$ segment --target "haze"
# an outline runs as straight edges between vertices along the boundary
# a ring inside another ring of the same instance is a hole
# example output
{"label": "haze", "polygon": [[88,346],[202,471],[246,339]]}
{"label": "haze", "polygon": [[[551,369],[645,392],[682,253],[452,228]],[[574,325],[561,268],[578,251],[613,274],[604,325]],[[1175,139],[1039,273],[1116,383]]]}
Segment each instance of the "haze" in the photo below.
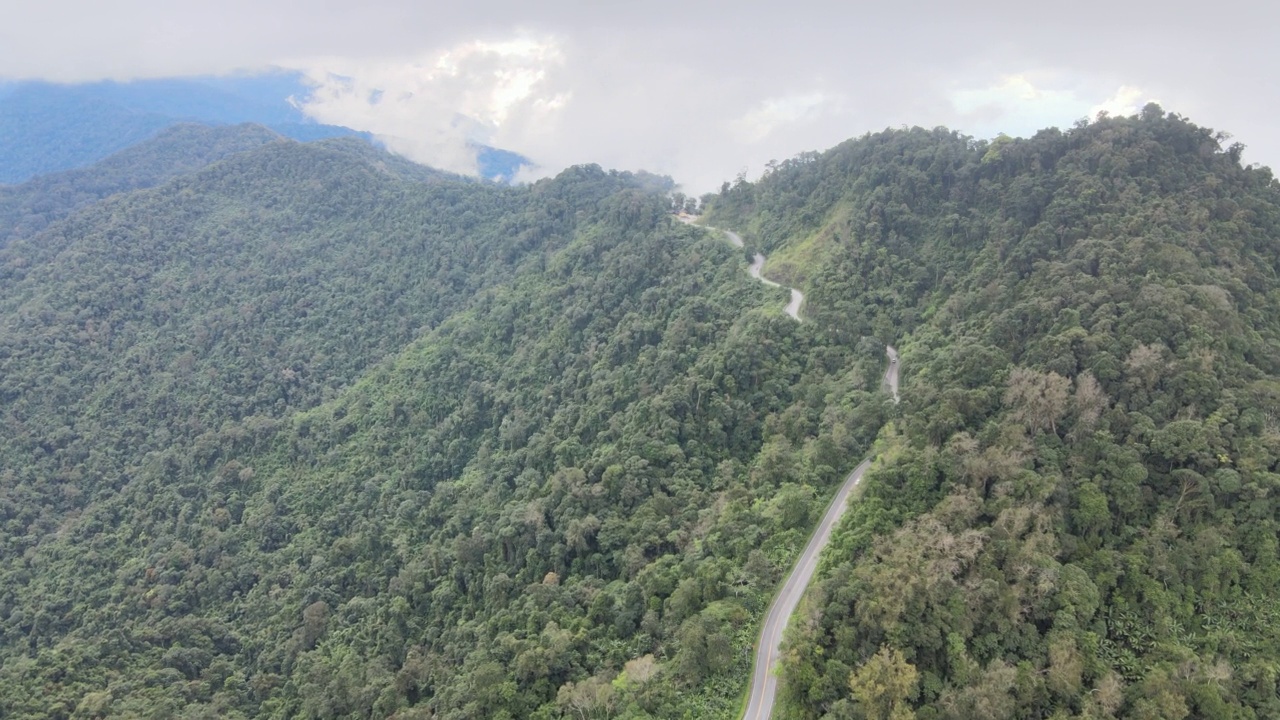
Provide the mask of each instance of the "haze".
{"label": "haze", "polygon": [[769,162],[887,127],[945,125],[979,137],[1028,134],[1045,125],[1065,126],[1101,111],[1130,114],[1150,99],[1247,144],[1245,161],[1273,165],[1280,159],[1280,140],[1270,120],[1278,102],[1271,90],[1279,64],[1269,45],[1280,14],[1268,3],[1222,2],[1206,5],[1083,3],[1053,5],[913,3],[630,4],[618,7],[561,0],[536,4],[508,2],[428,3],[391,0],[342,4],[287,0],[174,3],[140,0],[105,5],[63,0],[7,7],[0,31],[0,78],[75,81],[207,74],[281,67],[302,70],[316,86],[312,97],[298,99],[316,120],[382,135],[392,148],[429,165],[466,170],[466,141],[478,141],[526,154],[547,173],[582,162],[670,174],[692,192],[705,192],[740,173],[755,176]]}

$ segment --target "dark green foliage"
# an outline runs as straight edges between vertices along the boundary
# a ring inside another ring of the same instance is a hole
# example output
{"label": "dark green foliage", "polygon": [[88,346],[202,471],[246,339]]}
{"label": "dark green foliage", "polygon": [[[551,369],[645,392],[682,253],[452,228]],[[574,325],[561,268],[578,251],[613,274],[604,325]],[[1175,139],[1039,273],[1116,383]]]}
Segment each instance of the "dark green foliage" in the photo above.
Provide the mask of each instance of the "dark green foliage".
{"label": "dark green foliage", "polygon": [[283,141],[282,137],[262,126],[248,125],[215,128],[196,124],[184,123],[163,130],[154,137],[117,153],[90,167],[46,175],[15,186],[0,186],[0,248],[14,237],[31,235],[74,211],[117,193],[150,187],[183,174],[195,171],[236,153],[255,149],[270,143]]}
{"label": "dark green foliage", "polygon": [[868,476],[866,496],[842,525],[808,612],[813,619],[792,636],[784,675],[787,710],[796,717],[865,717],[843,680],[885,646],[901,652],[920,675],[917,718],[1276,717],[1280,712],[1274,677],[1279,652],[1276,478],[1280,478],[1280,433],[1272,401],[1280,351],[1280,189],[1267,170],[1243,168],[1213,133],[1149,106],[1140,117],[1113,119],[987,144],[940,131],[887,132],[784,164],[756,185],[730,186],[713,208],[714,222],[734,222],[801,237],[826,237],[826,263],[812,272],[810,312],[837,336],[902,337],[904,402],[898,432],[884,439],[894,452]]}
{"label": "dark green foliage", "polygon": [[[1266,170],[1242,168],[1212,133],[1151,106],[1141,115],[985,144],[940,129],[885,132],[777,165],[761,182],[731,185],[707,203],[710,224],[741,228],[758,247],[787,254],[809,297],[803,325],[778,314],[774,295],[743,273],[740,254],[716,236],[671,221],[670,180],[583,167],[519,190],[430,178],[352,145],[272,143],[144,190],[89,205],[0,251],[0,716],[10,717],[732,717],[765,605],[835,485],[877,440],[879,459],[823,559],[822,577],[794,622],[784,669],[784,717],[1262,718],[1276,716],[1280,558],[1274,488],[1280,479],[1280,190]],[[885,341],[903,352],[903,404],[895,408],[879,386]]]}
{"label": "dark green foliage", "polygon": [[760,612],[845,459],[859,456],[882,422],[883,397],[866,390],[881,357],[822,345],[789,318],[754,310],[766,295],[723,240],[668,219],[669,180],[580,168],[520,191],[470,183],[412,184],[326,146],[281,144],[242,154],[157,189],[115,197],[0,250],[5,415],[2,590],[0,594],[0,710],[7,716],[374,716],[418,712],[444,717],[551,716],[601,704],[666,717],[694,707],[701,716],[732,713]]}
{"label": "dark green foliage", "polygon": [[373,167],[317,147],[282,142],[231,159],[153,191],[131,194],[91,207],[30,238],[14,241],[0,252],[0,394],[9,431],[1,440],[21,525],[29,528],[46,509],[59,514],[93,501],[97,492],[127,484],[146,460],[164,468],[166,452],[213,460],[226,437],[253,444],[281,418],[314,404],[355,379],[368,366],[463,306],[478,289],[510,277],[540,234],[553,234],[557,221],[519,217],[520,199],[509,191],[465,185],[431,188],[397,182]]}

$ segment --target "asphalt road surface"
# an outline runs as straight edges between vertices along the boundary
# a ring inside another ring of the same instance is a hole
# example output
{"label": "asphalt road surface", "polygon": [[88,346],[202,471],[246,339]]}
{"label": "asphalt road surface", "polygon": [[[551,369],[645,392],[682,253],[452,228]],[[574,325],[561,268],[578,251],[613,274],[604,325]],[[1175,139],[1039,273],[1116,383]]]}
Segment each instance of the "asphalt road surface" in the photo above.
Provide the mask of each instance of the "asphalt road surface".
{"label": "asphalt road surface", "polygon": [[[820,554],[829,541],[832,530],[847,508],[849,496],[859,483],[871,462],[869,457],[856,467],[844,481],[779,593],[768,610],[757,646],[749,698],[743,720],[769,720],[774,705],[778,682],[774,669],[778,660],[785,629],[816,569]],[[885,347],[890,363],[884,378],[893,392],[894,402],[898,402],[898,354],[893,347]]]}
{"label": "asphalt road surface", "polygon": [[900,399],[899,393],[898,376],[899,358],[896,349],[891,346],[886,346],[886,352],[890,360],[889,368],[885,375],[885,379],[891,391],[895,404],[899,403]]}
{"label": "asphalt road surface", "polygon": [[[785,287],[761,275],[766,259],[763,254],[754,254],[752,263],[748,269],[750,275],[766,285],[774,287]],[[802,321],[799,312],[804,299],[803,293],[795,288],[786,288],[790,291],[791,297],[785,309],[786,314],[790,316],[798,322]],[[724,231],[731,243],[740,248],[744,246],[742,238],[737,234],[731,231]]]}

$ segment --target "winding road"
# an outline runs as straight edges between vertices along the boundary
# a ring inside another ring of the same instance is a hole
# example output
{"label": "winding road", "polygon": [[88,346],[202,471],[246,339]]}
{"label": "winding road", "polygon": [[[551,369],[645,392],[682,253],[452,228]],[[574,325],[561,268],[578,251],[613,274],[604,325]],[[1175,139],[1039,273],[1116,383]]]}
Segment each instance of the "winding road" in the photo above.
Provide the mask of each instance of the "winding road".
{"label": "winding road", "polygon": [[[819,556],[828,543],[834,527],[846,510],[850,496],[871,464],[871,458],[866,458],[847,476],[767,612],[760,637],[756,644],[756,653],[748,700],[743,720],[770,720],[779,683],[774,668],[781,656],[781,647],[785,630],[817,568]],[[885,346],[889,361],[884,380],[891,392],[895,404],[899,403],[899,354],[893,346]],[[751,276],[769,286],[783,287],[761,275],[766,256],[756,253],[748,270]],[[798,289],[790,288],[791,300],[784,311],[798,322],[802,321],[798,313],[805,297]],[[724,230],[724,234],[733,245],[740,248],[744,247],[744,241],[736,232]],[[695,220],[681,216],[682,221],[690,223]]]}
{"label": "winding road", "polygon": [[[816,570],[820,554],[829,542],[832,531],[847,508],[849,498],[872,462],[867,457],[845,479],[767,612],[756,650],[748,702],[743,716],[743,720],[770,720],[779,683],[774,668],[781,656],[781,646],[786,628]],[[892,394],[894,404],[899,403],[899,354],[893,346],[885,346],[889,361],[884,380]],[[783,287],[761,275],[766,256],[756,253],[748,270],[751,276],[769,286]],[[798,289],[790,288],[791,300],[784,311],[798,322],[802,321],[798,313],[805,297]],[[744,240],[736,232],[724,230],[724,234],[733,245],[740,248],[744,247]],[[691,224],[695,220],[681,215],[680,220]]]}
{"label": "winding road", "polygon": [[886,373],[885,380],[891,391],[895,405],[900,402],[898,375],[899,358],[896,349],[891,346],[886,346],[886,353],[889,358],[889,368]]}
{"label": "winding road", "polygon": [[[774,287],[785,287],[767,278],[762,275],[762,269],[766,259],[764,255],[757,253],[753,257],[753,261],[748,270],[750,275],[766,285]],[[799,312],[804,300],[803,292],[795,288],[788,288],[791,295],[790,301],[784,311],[798,322],[802,322]],[[737,233],[730,231],[723,231],[732,244],[740,248],[744,247],[744,241]]]}
{"label": "winding road", "polygon": [[[785,629],[816,569],[821,552],[829,542],[832,530],[847,508],[849,498],[872,461],[868,458],[858,465],[846,478],[766,614],[764,625],[757,645],[748,703],[743,716],[744,720],[770,720],[779,681],[773,670],[779,658]],[[892,391],[895,404],[899,401],[898,388],[899,360],[897,350],[888,345],[885,351],[890,361],[884,380]]]}

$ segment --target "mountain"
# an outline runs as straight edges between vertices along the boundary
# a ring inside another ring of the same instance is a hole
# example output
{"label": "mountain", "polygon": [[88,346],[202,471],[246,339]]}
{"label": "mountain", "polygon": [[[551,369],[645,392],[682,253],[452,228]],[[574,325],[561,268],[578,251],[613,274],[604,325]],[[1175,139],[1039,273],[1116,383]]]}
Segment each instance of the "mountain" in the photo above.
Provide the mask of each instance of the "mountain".
{"label": "mountain", "polygon": [[271,96],[288,88],[302,88],[300,77],[270,74],[227,79],[207,78],[142,80],[124,83],[110,81],[68,85],[40,82],[16,83],[6,95],[0,96],[0,183],[19,183],[37,175],[85,166],[143,140],[176,123],[235,124],[250,122],[265,125],[288,137],[305,140],[358,134],[350,129],[312,123],[288,101],[288,95]]}
{"label": "mountain", "polygon": [[0,100],[0,183],[18,183],[40,174],[82,166],[146,139],[173,122],[170,117],[129,108],[116,103],[95,102],[61,91],[54,86],[28,86],[16,88]]}
{"label": "mountain", "polygon": [[[708,198],[706,224],[740,232],[748,248],[670,216],[672,180],[581,166],[523,188],[422,176],[348,140],[264,143],[177,176],[89,203],[0,248],[0,710],[3,717],[735,718],[765,609],[839,482],[870,453],[874,460],[789,631],[777,717],[1151,718],[1276,716],[1277,612],[1267,596],[1280,579],[1275,486],[1280,475],[1280,186],[1266,169],[1244,167],[1214,133],[1151,105],[1140,114],[987,143],[941,129],[890,130],[782,162],[757,183],[739,181]],[[801,323],[782,313],[787,293],[752,280],[745,267],[756,250],[770,255],[763,273],[807,292]],[[901,353],[901,405],[882,386],[886,343]]]}
{"label": "mountain", "polygon": [[312,143],[316,146],[332,152],[339,153],[371,165],[380,171],[397,179],[412,182],[437,182],[441,181],[468,182],[469,178],[422,165],[382,149],[359,138],[346,137],[320,140]]}
{"label": "mountain", "polygon": [[[120,194],[79,211],[36,234],[11,240],[2,251],[3,383],[7,418],[16,423],[5,448],[32,459],[21,477],[50,478],[79,465],[89,450],[110,435],[121,453],[91,464],[93,482],[120,483],[148,451],[176,443],[191,447],[202,434],[252,416],[266,422],[311,405],[470,300],[473,293],[506,277],[527,251],[510,225],[520,214],[506,211],[520,200],[496,188],[466,182],[437,186],[403,181],[370,162],[320,146],[275,141],[147,191]],[[56,368],[58,391],[38,392],[42,375]],[[54,504],[67,511],[80,503]]]}
{"label": "mountain", "polygon": [[[86,166],[152,136],[173,124],[196,122],[210,125],[261,124],[284,136],[304,142],[339,137],[359,137],[374,143],[372,135],[347,128],[316,123],[299,110],[294,101],[304,99],[312,92],[300,73],[280,70],[255,74],[72,84],[29,82],[0,84],[0,183],[20,183],[39,175]],[[476,147],[481,177],[509,179],[529,160],[515,153],[480,145]]]}
{"label": "mountain", "polygon": [[521,169],[535,166],[530,159],[517,153],[483,145],[474,145],[477,155],[477,162],[480,175],[485,178],[502,182],[510,182],[514,180]]}
{"label": "mountain", "polygon": [[784,163],[758,183],[729,185],[714,202],[712,221],[752,229],[763,245],[780,248],[781,271],[805,280],[814,322],[851,341],[866,334],[897,342],[902,355],[903,412],[880,436],[880,458],[825,558],[825,576],[802,610],[781,672],[787,717],[1080,718],[1280,717],[1273,667],[1280,650],[1278,522],[1280,319],[1280,185],[1266,169],[1240,166],[1240,146],[1221,147],[1221,136],[1150,104],[1140,115],[1044,131],[1029,139],[979,142],[940,129],[880,133]]}
{"label": "mountain", "polygon": [[[260,125],[210,126],[192,123],[184,123],[169,127],[150,139],[125,149],[89,167],[40,176],[19,185],[0,186],[0,246],[15,238],[33,235],[54,221],[116,194],[151,187],[180,176],[197,171],[231,156],[273,144],[288,144],[292,141]],[[374,146],[359,138],[347,137],[313,141],[313,145],[330,153],[343,155],[396,179],[418,183],[449,181],[468,182],[467,178],[420,165]]]}
{"label": "mountain", "polygon": [[[780,558],[799,542],[811,492],[794,485],[774,499],[783,471],[743,472],[761,448],[764,419],[804,391],[820,397],[858,379],[828,377],[824,369],[847,352],[810,353],[790,318],[757,310],[769,292],[742,273],[730,244],[668,219],[669,180],[577,168],[528,188],[510,189],[472,182],[405,182],[364,160],[319,144],[271,143],[146,190],[112,196],[0,250],[4,481],[0,708],[6,717],[204,712],[221,716],[435,709],[443,716],[520,715],[557,706],[561,689],[636,660],[635,697],[660,711],[703,683],[708,707],[730,709],[745,660],[728,649],[744,643],[779,569],[751,543],[705,522],[732,491],[735,522],[750,523]],[[671,683],[649,683],[642,669],[673,652],[684,637]],[[496,674],[512,691],[479,697],[467,688]],[[860,420],[864,442],[881,422],[873,411]],[[821,453],[859,442],[853,432]],[[815,482],[835,478],[828,466],[814,471]],[[751,575],[734,575],[756,550]]]}
{"label": "mountain", "polygon": [[[405,707],[429,696],[443,714],[484,715],[503,706],[520,716],[556,699],[558,688],[598,669],[603,647],[644,657],[688,624],[686,687],[704,677],[698,644],[713,643],[712,670],[722,675],[735,661],[723,651],[743,608],[723,601],[704,619],[688,619],[705,591],[690,583],[684,604],[644,623],[644,586],[676,582],[701,566],[723,576],[728,565],[705,565],[688,534],[715,497],[709,484],[753,457],[764,411],[784,403],[803,358],[791,341],[761,346],[760,337],[788,337],[791,320],[749,313],[764,291],[738,271],[731,246],[668,220],[665,181],[580,168],[521,191],[463,182],[405,183],[369,163],[322,145],[271,143],[157,187],[104,200],[0,251],[5,423],[4,541],[4,716],[199,711],[225,716],[324,711],[316,708]],[[506,635],[511,611],[542,631],[502,651],[524,653],[518,697],[478,699],[465,688],[495,667],[493,658],[475,655],[475,633]],[[368,603],[370,629],[404,634],[398,646],[349,646],[334,620],[332,642],[321,642],[319,623]],[[614,630],[588,635],[584,602],[600,592],[599,576],[618,583],[593,604]],[[488,553],[509,565],[501,593],[481,599]],[[356,688],[313,684],[339,666],[361,676]],[[343,552],[315,565],[316,577],[291,579],[299,552],[308,558]],[[545,605],[514,606],[524,585],[542,586]],[[516,536],[488,533],[521,506]],[[203,691],[174,680],[222,675]],[[647,702],[672,704],[676,696],[653,685]],[[381,624],[382,612],[401,612],[405,626]],[[793,529],[770,542],[779,548],[800,538]],[[656,560],[645,579],[622,580]],[[774,380],[772,357],[788,357]]]}
{"label": "mountain", "polygon": [[31,235],[76,210],[115,194],[153,186],[183,174],[195,171],[237,153],[259,148],[267,144],[285,141],[282,136],[261,126],[251,125],[213,127],[190,123],[171,126],[153,137],[119,152],[87,168],[53,173],[35,178],[20,185],[0,186],[0,247],[15,236]]}

